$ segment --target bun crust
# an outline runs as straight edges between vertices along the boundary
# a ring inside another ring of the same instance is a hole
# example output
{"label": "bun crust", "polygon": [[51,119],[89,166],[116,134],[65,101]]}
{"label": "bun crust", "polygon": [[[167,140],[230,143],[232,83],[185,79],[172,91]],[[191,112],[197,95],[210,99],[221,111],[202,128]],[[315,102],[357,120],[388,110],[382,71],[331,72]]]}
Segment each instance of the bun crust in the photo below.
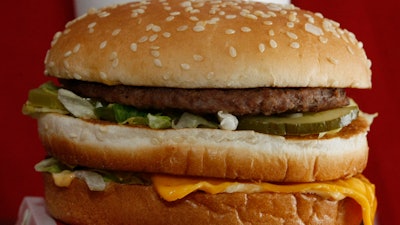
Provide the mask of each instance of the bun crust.
{"label": "bun crust", "polygon": [[45,188],[45,196],[49,213],[56,218],[68,224],[127,224],[154,225],[173,224],[177,225],[224,224],[236,225],[249,224],[268,224],[272,225],[295,224],[321,224],[322,218],[325,225],[360,225],[362,218],[360,206],[352,199],[348,198],[338,201],[325,199],[316,195],[295,193],[291,194],[269,193],[254,193],[250,194],[240,193],[229,194],[225,193],[215,195],[198,192],[193,193],[180,200],[172,202],[167,202],[161,199],[154,190],[152,186],[130,185],[125,185],[114,183],[109,183],[105,191],[99,192],[93,192],[89,190],[84,182],[78,179],[74,179],[68,188],[61,188],[56,186],[51,175],[44,172]]}
{"label": "bun crust", "polygon": [[362,45],[351,32],[339,27],[338,23],[325,18],[320,14],[302,10],[291,5],[280,6],[276,5],[244,1],[240,2],[199,1],[194,3],[187,1],[171,1],[164,3],[155,1],[124,4],[120,6],[90,11],[87,15],[68,23],[65,30],[56,34],[46,58],[46,73],[56,77],[97,82],[111,85],[118,84],[137,86],[151,86],[189,88],[242,88],[265,87],[344,87],[371,88],[371,63],[367,58]]}
{"label": "bun crust", "polygon": [[371,121],[361,116],[355,121],[336,135],[319,139],[314,137],[290,138],[262,134],[251,131],[230,131],[215,129],[176,129],[158,130],[77,119],[69,116],[54,114],[45,114],[38,118],[38,127],[41,140],[48,153],[58,159],[68,164],[113,170],[137,171],[223,178],[288,182],[307,182],[329,180],[352,176],[362,172],[366,165],[368,156],[368,148],[366,136]]}

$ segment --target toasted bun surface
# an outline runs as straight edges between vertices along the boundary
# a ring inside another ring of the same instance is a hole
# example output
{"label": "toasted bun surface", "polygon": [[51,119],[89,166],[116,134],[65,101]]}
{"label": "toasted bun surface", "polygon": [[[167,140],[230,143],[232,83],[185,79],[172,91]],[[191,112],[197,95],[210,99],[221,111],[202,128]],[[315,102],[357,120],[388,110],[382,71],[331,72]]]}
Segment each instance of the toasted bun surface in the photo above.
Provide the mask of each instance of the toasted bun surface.
{"label": "toasted bun surface", "polygon": [[361,172],[366,166],[368,155],[368,148],[366,136],[370,123],[362,116],[333,137],[319,138],[288,138],[263,134],[250,131],[230,131],[215,129],[175,129],[159,130],[83,120],[59,114],[43,114],[38,120],[40,137],[48,153],[58,159],[67,164],[114,170],[137,171],[224,178],[271,181],[306,182],[329,180],[352,176]]}
{"label": "toasted bun surface", "polygon": [[340,28],[338,23],[325,18],[320,14],[302,10],[291,5],[283,6],[253,2],[213,1],[200,1],[192,2],[187,1],[147,2],[131,3],[116,7],[90,11],[88,15],[68,23],[65,30],[56,34],[45,61],[47,74],[56,77],[98,82],[108,84],[120,84],[138,86],[152,86],[190,88],[237,88],[268,87],[342,87],[371,88],[370,62],[367,58],[361,43],[348,31]]}
{"label": "toasted bun surface", "polygon": [[68,188],[61,188],[55,185],[51,174],[44,173],[45,193],[48,210],[56,218],[68,224],[125,224],[158,225],[167,224],[184,225],[191,224],[195,225],[206,224],[269,224],[273,225],[290,224],[321,224],[322,219],[325,225],[333,224],[338,225],[360,225],[362,218],[360,206],[353,200],[348,198],[338,201],[325,199],[316,195],[295,193],[291,194],[267,193],[254,193],[250,194],[240,193],[227,194],[227,193],[213,195],[200,192],[193,193],[183,199],[172,202],[163,201],[154,190],[152,186],[128,185],[109,183],[106,190],[101,192],[90,191],[82,180],[74,179]]}

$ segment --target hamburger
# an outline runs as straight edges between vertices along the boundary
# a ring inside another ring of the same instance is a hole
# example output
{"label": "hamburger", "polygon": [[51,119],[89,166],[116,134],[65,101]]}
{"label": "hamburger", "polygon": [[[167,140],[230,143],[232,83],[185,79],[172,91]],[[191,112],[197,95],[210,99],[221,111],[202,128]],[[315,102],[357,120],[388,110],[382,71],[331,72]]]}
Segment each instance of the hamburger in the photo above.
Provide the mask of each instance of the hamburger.
{"label": "hamburger", "polygon": [[374,187],[362,174],[368,159],[367,133],[375,115],[363,113],[354,101],[346,95],[346,88],[371,88],[371,65],[360,42],[353,33],[340,27],[339,23],[312,12],[289,5],[270,4],[250,1],[215,1],[211,0],[175,1],[162,0],[135,2],[90,10],[84,15],[66,24],[65,29],[56,33],[45,59],[45,74],[56,79],[30,91],[22,112],[37,119],[39,136],[46,152],[46,158],[35,166],[36,170],[43,173],[47,208],[53,217],[67,224],[358,224],[372,225],[377,205]]}

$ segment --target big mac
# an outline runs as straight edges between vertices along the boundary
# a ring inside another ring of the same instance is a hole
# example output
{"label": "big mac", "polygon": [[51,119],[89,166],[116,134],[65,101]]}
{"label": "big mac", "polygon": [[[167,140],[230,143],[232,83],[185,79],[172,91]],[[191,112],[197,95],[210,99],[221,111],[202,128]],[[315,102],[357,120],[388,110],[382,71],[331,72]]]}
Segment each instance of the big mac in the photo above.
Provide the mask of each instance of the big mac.
{"label": "big mac", "polygon": [[36,165],[36,169],[44,174],[46,206],[52,216],[68,224],[328,224],[372,225],[377,204],[374,186],[361,174],[367,165],[368,155],[367,133],[374,117],[361,111],[356,103],[346,95],[346,88],[371,88],[371,65],[360,42],[354,34],[340,27],[338,23],[319,14],[303,10],[291,5],[281,5],[247,1],[192,0],[188,1],[156,0],[127,3],[100,9],[90,9],[87,14],[68,23],[63,31],[56,33],[45,60],[45,74],[58,80],[31,90],[22,112],[37,119],[39,136],[46,152],[46,159]]}

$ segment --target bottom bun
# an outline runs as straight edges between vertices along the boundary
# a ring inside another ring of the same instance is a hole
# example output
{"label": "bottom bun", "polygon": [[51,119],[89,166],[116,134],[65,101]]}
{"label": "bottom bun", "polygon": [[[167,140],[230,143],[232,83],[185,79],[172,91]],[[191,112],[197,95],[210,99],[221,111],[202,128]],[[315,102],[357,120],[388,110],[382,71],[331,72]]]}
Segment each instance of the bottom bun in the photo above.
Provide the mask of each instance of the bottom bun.
{"label": "bottom bun", "polygon": [[152,186],[132,185],[109,183],[105,191],[98,192],[90,191],[82,180],[74,179],[69,187],[59,187],[55,185],[51,174],[44,173],[45,189],[45,196],[48,210],[52,216],[68,224],[84,224],[88,225],[117,224],[153,225],[170,224],[178,225],[223,224],[241,225],[246,224],[294,224],[357,225],[361,224],[362,218],[361,208],[353,199],[347,198],[339,201],[327,199],[317,195],[295,193],[291,194],[275,193],[254,193],[250,194],[240,193],[207,194],[202,192],[195,192],[182,199],[172,202],[165,201],[159,197]]}

